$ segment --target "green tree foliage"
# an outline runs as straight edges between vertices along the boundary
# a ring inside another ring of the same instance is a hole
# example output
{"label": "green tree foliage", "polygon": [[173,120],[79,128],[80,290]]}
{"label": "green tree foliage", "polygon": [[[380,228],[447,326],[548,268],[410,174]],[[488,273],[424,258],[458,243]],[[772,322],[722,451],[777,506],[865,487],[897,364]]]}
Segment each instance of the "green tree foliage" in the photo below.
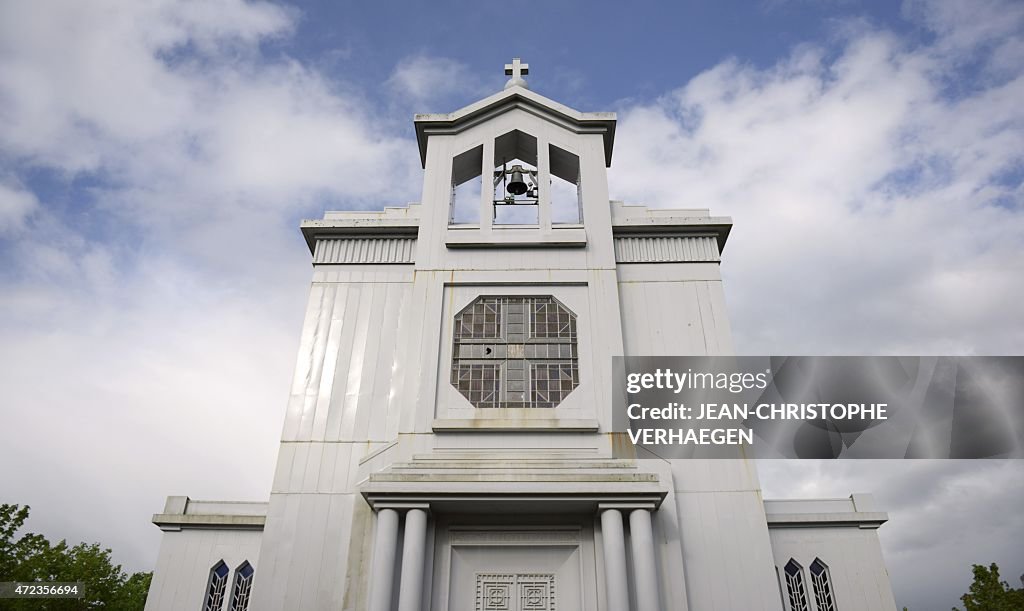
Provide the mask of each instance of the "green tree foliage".
{"label": "green tree foliage", "polygon": [[10,504],[0,504],[0,582],[54,582],[83,582],[85,597],[78,599],[0,599],[0,611],[73,611],[99,609],[114,611],[143,611],[152,573],[136,573],[128,576],[120,566],[111,564],[111,549],[101,549],[98,544],[79,544],[71,547],[64,541],[53,544],[42,535],[30,533],[15,537],[16,533],[22,528],[29,515],[29,507]]}
{"label": "green tree foliage", "polygon": [[[972,565],[974,580],[970,587],[968,592],[961,597],[965,611],[1019,611],[1024,610],[1024,589],[1012,589],[1006,581],[1001,581],[998,566],[993,562],[988,568],[982,565]],[[952,611],[960,611],[954,607]]]}

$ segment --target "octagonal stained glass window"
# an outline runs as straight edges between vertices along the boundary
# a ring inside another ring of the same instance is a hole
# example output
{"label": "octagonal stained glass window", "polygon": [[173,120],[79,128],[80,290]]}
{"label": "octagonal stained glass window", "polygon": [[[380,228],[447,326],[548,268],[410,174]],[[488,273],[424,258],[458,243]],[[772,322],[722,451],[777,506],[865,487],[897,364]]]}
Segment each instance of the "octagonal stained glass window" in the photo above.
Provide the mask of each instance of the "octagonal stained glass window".
{"label": "octagonal stained glass window", "polygon": [[457,314],[454,322],[451,381],[454,387],[477,408],[554,408],[579,385],[576,315],[552,296],[480,296]]}

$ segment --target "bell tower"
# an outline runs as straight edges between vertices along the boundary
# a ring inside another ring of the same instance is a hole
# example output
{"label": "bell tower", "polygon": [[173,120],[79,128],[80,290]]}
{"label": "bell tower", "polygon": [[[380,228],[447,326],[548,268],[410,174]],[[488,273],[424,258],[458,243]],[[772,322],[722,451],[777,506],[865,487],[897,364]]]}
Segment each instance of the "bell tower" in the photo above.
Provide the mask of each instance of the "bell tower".
{"label": "bell tower", "polygon": [[414,122],[425,174],[423,203],[426,222],[439,225],[445,249],[474,248],[586,248],[588,233],[610,228],[606,168],[610,163],[616,122],[614,113],[581,113],[531,92],[524,77],[530,68],[516,57],[505,69],[510,78],[503,91],[453,113],[416,115]]}
{"label": "bell tower", "polygon": [[[531,226],[539,230],[538,234],[550,235],[553,229],[583,224],[581,151],[577,144],[538,122],[533,133],[517,128],[498,134],[490,130],[480,130],[471,138],[452,143],[456,148],[451,160],[452,197],[449,209],[449,224],[467,229],[474,225],[484,235],[489,235],[492,229]],[[528,74],[528,66],[516,58],[504,68],[510,77],[504,91],[514,90],[512,95],[500,94],[496,97],[506,100],[518,96],[526,108],[539,97],[529,97],[528,85],[523,76]],[[588,122],[591,133],[607,133],[610,142],[614,128],[614,117],[576,114],[575,119]],[[433,134],[428,123],[440,123],[446,121],[436,116],[425,115],[417,118],[417,124],[424,123],[421,139]],[[556,118],[549,107],[540,117]],[[448,122],[465,124],[465,116],[461,122],[450,117]]]}

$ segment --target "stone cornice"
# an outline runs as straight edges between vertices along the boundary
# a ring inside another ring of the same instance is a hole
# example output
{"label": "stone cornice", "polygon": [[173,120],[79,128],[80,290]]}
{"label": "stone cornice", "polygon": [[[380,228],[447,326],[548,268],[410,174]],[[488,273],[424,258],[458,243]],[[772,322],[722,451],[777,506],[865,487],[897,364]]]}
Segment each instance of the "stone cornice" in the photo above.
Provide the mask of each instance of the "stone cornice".
{"label": "stone cornice", "polygon": [[207,528],[249,530],[262,530],[265,524],[268,503],[262,502],[217,501],[195,500],[185,496],[171,496],[167,498],[163,513],[153,514],[152,522],[164,531],[179,531],[183,529],[202,529]]}
{"label": "stone cornice", "polygon": [[540,504],[571,507],[575,510],[594,510],[601,503],[660,505],[667,493],[657,474],[639,469],[637,461],[607,457],[564,456],[559,454],[539,455],[526,459],[513,454],[504,457],[497,455],[481,458],[475,455],[444,451],[414,457],[412,461],[397,463],[370,475],[358,488],[372,508],[381,503],[429,503],[432,508],[458,507],[471,512],[473,507],[530,508]]}
{"label": "stone cornice", "polygon": [[876,529],[889,520],[886,512],[844,512],[842,513],[811,513],[789,514],[783,513],[767,514],[768,528],[802,528],[847,526],[865,529]]}

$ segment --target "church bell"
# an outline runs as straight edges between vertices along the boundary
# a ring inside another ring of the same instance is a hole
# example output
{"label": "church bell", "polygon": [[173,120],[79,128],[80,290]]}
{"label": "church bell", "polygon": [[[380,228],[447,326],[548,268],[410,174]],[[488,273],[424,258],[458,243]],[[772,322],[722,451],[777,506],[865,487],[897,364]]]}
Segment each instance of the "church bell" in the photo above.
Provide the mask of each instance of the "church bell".
{"label": "church bell", "polygon": [[522,195],[528,191],[528,187],[523,175],[523,168],[519,165],[515,165],[509,170],[510,177],[507,184],[507,192],[514,195]]}

